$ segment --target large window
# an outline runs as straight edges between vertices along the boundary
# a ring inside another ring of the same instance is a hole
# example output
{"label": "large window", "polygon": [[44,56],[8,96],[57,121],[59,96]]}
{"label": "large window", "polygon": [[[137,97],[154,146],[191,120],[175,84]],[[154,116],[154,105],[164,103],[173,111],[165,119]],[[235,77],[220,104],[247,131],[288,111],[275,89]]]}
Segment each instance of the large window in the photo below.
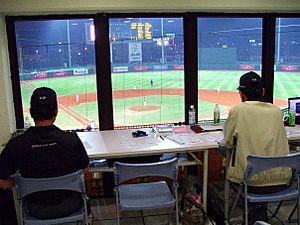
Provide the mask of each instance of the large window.
{"label": "large window", "polygon": [[198,18],[198,86],[199,90],[198,95],[198,119],[212,119],[213,115],[213,109],[215,104],[219,104],[221,111],[221,118],[226,118],[229,110],[232,106],[240,102],[239,96],[237,90],[239,78],[242,74],[251,70],[255,71],[260,74],[262,53],[262,19],[250,18]]}
{"label": "large window", "polygon": [[109,29],[111,54],[112,88],[114,123],[114,127],[123,126],[149,124],[172,123],[184,120],[184,73],[183,68],[183,18],[115,18],[109,20]]}
{"label": "large window", "polygon": [[276,33],[275,56],[275,64],[274,87],[274,103],[280,107],[284,108],[287,107],[287,99],[293,97],[300,96],[300,55],[300,18],[278,18],[276,21]]}
{"label": "large window", "polygon": [[[59,113],[56,124],[63,129],[82,129],[91,124],[96,128],[109,129],[126,126],[137,126],[183,122],[188,116],[188,104],[198,104],[198,120],[212,120],[215,104],[219,104],[222,119],[226,118],[230,109],[241,101],[237,89],[240,76],[249,71],[254,71],[263,76],[263,84],[266,89],[267,100],[274,99],[274,103],[282,108],[287,107],[287,98],[300,95],[300,50],[300,20],[296,14],[277,17],[275,27],[274,18],[275,14],[270,16],[247,14],[200,14],[196,17],[194,13],[130,14],[112,14],[33,17],[7,17],[8,38],[16,34],[16,44],[13,38],[9,38],[11,71],[17,122],[17,128],[22,128],[22,119],[29,117],[29,103],[32,92],[36,87],[47,86],[52,88],[58,93]],[[269,52],[275,51],[275,62],[270,62]],[[273,68],[276,72],[273,78]],[[197,22],[197,34],[195,29]]]}
{"label": "large window", "polygon": [[18,61],[23,109],[24,117],[30,118],[29,111],[30,96],[35,88],[45,86],[53,88],[58,93],[59,112],[56,124],[63,129],[71,129],[86,128],[88,123],[92,123],[95,127],[99,126],[96,94],[95,63],[94,36],[93,19],[79,19],[69,20],[50,20],[28,21],[16,21],[15,26]]}

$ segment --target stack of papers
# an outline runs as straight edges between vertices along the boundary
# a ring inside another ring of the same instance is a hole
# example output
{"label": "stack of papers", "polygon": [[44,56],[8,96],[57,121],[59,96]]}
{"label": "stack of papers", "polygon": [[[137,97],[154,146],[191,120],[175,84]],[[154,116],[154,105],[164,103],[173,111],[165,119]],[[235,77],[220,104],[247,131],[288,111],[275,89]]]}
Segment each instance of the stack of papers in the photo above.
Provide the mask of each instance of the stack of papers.
{"label": "stack of papers", "polygon": [[291,138],[296,137],[294,138],[300,137],[300,128],[299,126],[295,126],[293,127],[285,127],[286,129],[287,137],[289,138]]}
{"label": "stack of papers", "polygon": [[201,129],[202,128],[204,132],[207,131],[222,131],[223,129],[223,125],[225,124],[221,123],[219,124],[214,124],[216,125],[211,124],[207,125],[201,125]]}
{"label": "stack of papers", "polygon": [[188,133],[190,134],[175,134],[166,136],[166,138],[167,138],[172,141],[178,144],[183,145],[190,145],[197,144],[203,142],[203,141],[200,136],[197,135],[192,133]]}
{"label": "stack of papers", "polygon": [[189,126],[178,126],[173,128],[175,134],[186,134],[193,133]]}
{"label": "stack of papers", "polygon": [[132,149],[143,148],[146,146],[154,146],[160,143],[160,142],[164,140],[162,140],[158,138],[154,138],[151,136],[145,136],[137,138],[133,138],[127,139],[129,138],[124,138],[122,137],[120,144],[123,148],[128,149]]}
{"label": "stack of papers", "polygon": [[215,132],[210,132],[202,133],[199,135],[206,139],[212,141],[216,142],[220,144],[220,143],[225,142],[224,137],[224,135],[222,131],[213,131]]}
{"label": "stack of papers", "polygon": [[159,133],[164,133],[173,132],[173,129],[171,125],[160,125],[156,126],[156,131]]}

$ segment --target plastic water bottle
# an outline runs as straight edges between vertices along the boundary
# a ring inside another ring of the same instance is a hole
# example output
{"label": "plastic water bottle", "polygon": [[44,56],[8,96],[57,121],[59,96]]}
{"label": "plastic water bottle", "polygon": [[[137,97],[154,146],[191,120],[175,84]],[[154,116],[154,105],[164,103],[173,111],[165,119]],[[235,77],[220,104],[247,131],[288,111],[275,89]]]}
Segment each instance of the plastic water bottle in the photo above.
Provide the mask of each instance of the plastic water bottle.
{"label": "plastic water bottle", "polygon": [[95,128],[95,121],[93,120],[89,121],[88,120],[87,128],[85,128],[89,131],[91,131],[95,130],[96,126]]}
{"label": "plastic water bottle", "polygon": [[94,130],[95,130],[96,126],[95,128],[95,121],[93,120],[91,120],[90,125],[91,125],[91,129]]}
{"label": "plastic water bottle", "polygon": [[295,106],[293,105],[291,105],[289,109],[289,121],[288,119],[289,123],[288,122],[289,126],[295,126],[295,113],[296,115]]}
{"label": "plastic water bottle", "polygon": [[28,116],[25,117],[24,126],[24,130],[27,130],[30,126],[31,128],[31,123]]}
{"label": "plastic water bottle", "polygon": [[196,112],[194,106],[195,105],[191,105],[189,111],[189,124],[190,126],[194,126],[196,123]]}
{"label": "plastic water bottle", "polygon": [[215,107],[213,113],[213,123],[215,124],[219,124],[220,122],[220,109],[218,104],[215,104]]}

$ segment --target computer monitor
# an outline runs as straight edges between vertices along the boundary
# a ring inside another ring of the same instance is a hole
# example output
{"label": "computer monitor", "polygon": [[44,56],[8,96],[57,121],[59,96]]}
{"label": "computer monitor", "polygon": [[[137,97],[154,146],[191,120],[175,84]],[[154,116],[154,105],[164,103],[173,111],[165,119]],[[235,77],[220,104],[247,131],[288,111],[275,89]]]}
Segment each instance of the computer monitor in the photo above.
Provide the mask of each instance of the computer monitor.
{"label": "computer monitor", "polygon": [[292,98],[288,98],[288,107],[290,110],[291,106],[294,106],[296,112],[294,113],[296,113],[295,118],[296,116],[295,120],[295,123],[298,124],[300,124],[300,97],[296,97]]}

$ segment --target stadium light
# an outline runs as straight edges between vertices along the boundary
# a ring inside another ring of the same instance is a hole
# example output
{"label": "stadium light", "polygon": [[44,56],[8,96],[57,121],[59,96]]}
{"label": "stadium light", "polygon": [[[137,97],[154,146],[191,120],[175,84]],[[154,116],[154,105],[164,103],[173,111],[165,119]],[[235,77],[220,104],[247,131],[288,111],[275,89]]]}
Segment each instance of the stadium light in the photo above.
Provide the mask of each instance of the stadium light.
{"label": "stadium light", "polygon": [[95,27],[92,23],[90,26],[90,39],[91,41],[95,41]]}
{"label": "stadium light", "polygon": [[[161,56],[162,54],[161,63],[164,64],[165,63],[164,48],[164,43],[162,43],[161,50]],[[161,18],[161,37],[163,41],[164,35],[164,31],[163,18]]]}
{"label": "stadium light", "polygon": [[68,54],[68,66],[71,67],[72,65],[72,61],[71,48],[71,44],[70,29],[70,20],[67,19],[66,21],[67,31],[67,38]]}

